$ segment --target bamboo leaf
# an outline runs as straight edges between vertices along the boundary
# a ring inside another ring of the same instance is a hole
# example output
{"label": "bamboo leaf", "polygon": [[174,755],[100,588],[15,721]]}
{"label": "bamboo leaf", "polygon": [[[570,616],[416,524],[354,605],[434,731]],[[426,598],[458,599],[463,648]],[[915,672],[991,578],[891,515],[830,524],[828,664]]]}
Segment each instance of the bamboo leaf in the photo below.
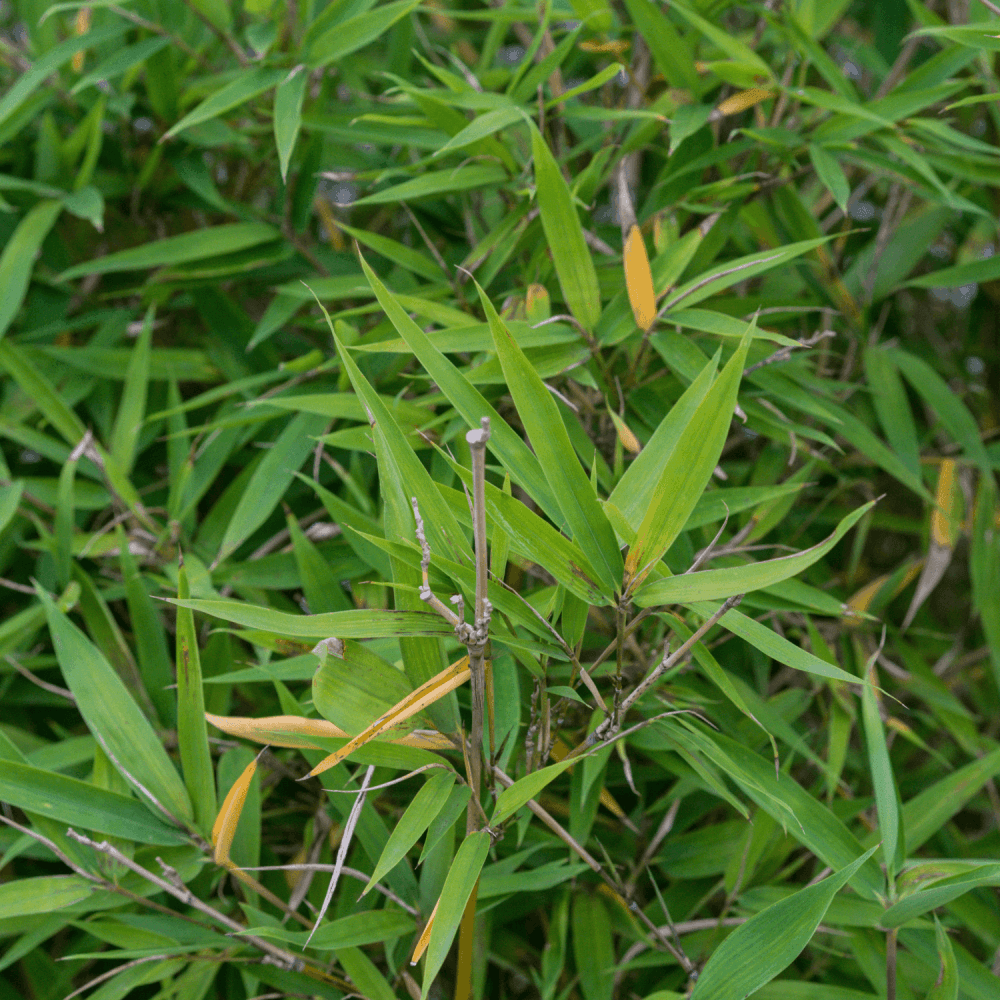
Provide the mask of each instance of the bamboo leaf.
{"label": "bamboo leaf", "polygon": [[278,85],[276,89],[273,122],[274,135],[279,157],[279,165],[282,179],[286,181],[290,159],[301,127],[303,101],[309,77],[303,66],[297,66]]}
{"label": "bamboo leaf", "polygon": [[[209,830],[217,809],[216,792],[205,722],[205,706],[200,655],[193,614],[189,608],[178,607],[176,617],[176,659],[178,747],[185,784],[193,806],[196,825],[203,831]],[[185,600],[190,592],[186,570],[182,562],[178,568],[178,595]]]}
{"label": "bamboo leaf", "polygon": [[259,756],[250,761],[228,791],[213,825],[211,833],[211,840],[214,846],[213,857],[216,863],[226,865],[229,861],[232,844],[252,780],[257,768]]}
{"label": "bamboo leaf", "polygon": [[652,498],[639,527],[625,564],[626,587],[633,592],[673,544],[705,489],[718,462],[731,422],[750,338],[745,336],[739,347],[702,400],[684,429],[677,435],[676,442],[661,470]]}
{"label": "bamboo leaf", "polygon": [[259,66],[240,73],[235,79],[205,99],[175,124],[160,138],[161,143],[187,128],[210,120],[220,116],[275,86],[287,75],[285,70]]}
{"label": "bamboo leaf", "polygon": [[728,568],[695,572],[659,579],[640,588],[635,597],[636,603],[644,607],[665,604],[722,599],[773,585],[796,575],[824,556],[877,501],[872,501],[845,517],[830,536],[822,542],[794,555]]}
{"label": "bamboo leaf", "polygon": [[729,1000],[750,995],[792,963],[809,942],[836,895],[874,852],[873,848],[835,874],[774,904],[741,925],[712,953],[692,992],[692,1000]]}
{"label": "bamboo leaf", "polygon": [[137,800],[74,778],[58,774],[11,759],[4,759],[0,768],[0,799],[29,813],[50,818],[62,824],[93,831],[140,843],[160,845],[180,845],[189,842],[184,832],[168,825]]}
{"label": "bamboo leaf", "polygon": [[490,834],[486,831],[478,831],[467,836],[459,848],[446,878],[432,918],[433,924],[429,937],[421,994],[422,1000],[427,1000],[430,989],[446,958],[468,901],[474,891],[490,848]]}
{"label": "bamboo leaf", "polygon": [[44,607],[60,668],[76,699],[78,709],[92,732],[101,741],[113,764],[147,801],[152,797],[172,817],[181,822],[193,820],[191,802],[183,783],[156,734],[106,659],[81,631],[59,609],[47,594],[39,588],[38,593]]}
{"label": "bamboo leaf", "polygon": [[391,833],[388,841],[362,894],[364,895],[403,859],[441,811],[448,800],[455,783],[455,775],[449,770],[434,772],[413,798]]}
{"label": "bamboo leaf", "polygon": [[606,515],[597,500],[595,491],[575,456],[571,442],[554,399],[480,288],[480,299],[487,316],[506,379],[529,438],[565,520],[575,540],[598,573],[605,597],[617,593],[622,587],[622,559],[616,538]]}
{"label": "bamboo leaf", "polygon": [[[469,659],[466,655],[398,701],[344,746],[313,767],[310,776],[315,776],[334,766],[362,746],[405,722],[439,700],[470,678]],[[317,691],[317,699],[324,698],[325,685],[329,683],[329,673],[322,668],[314,682],[321,685]]]}
{"label": "bamboo leaf", "polygon": [[555,159],[537,128],[532,125],[531,132],[537,201],[545,235],[564,297],[569,309],[586,330],[592,331],[600,318],[601,307],[599,286],[591,254],[584,240],[583,231],[569,188]]}
{"label": "bamboo leaf", "polygon": [[629,231],[624,245],[623,262],[627,292],[637,326],[646,333],[656,319],[656,296],[653,284],[653,277],[641,231],[637,225],[633,224]]}
{"label": "bamboo leaf", "polygon": [[170,603],[246,627],[292,638],[320,640],[333,635],[343,638],[369,638],[412,635],[451,635],[454,631],[449,624],[436,615],[423,612],[401,612],[370,609],[329,613],[320,615],[296,615],[232,600],[168,599]]}
{"label": "bamboo leaf", "polygon": [[[43,241],[51,230],[63,208],[62,201],[48,200],[40,202],[27,212],[8,239],[0,256],[0,339],[4,336],[17,315],[26,295],[36,260]],[[7,103],[5,98],[0,105]]]}

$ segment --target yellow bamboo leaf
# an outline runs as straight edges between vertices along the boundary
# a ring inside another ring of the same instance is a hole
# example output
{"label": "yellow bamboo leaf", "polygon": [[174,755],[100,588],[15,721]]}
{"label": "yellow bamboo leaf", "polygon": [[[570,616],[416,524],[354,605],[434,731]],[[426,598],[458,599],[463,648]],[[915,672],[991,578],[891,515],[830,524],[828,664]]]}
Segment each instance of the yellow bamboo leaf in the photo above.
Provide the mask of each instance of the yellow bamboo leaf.
{"label": "yellow bamboo leaf", "polygon": [[[205,713],[207,721],[220,730],[234,736],[260,743],[276,746],[303,749],[326,749],[311,737],[349,739],[348,733],[326,720],[305,718],[297,716],[277,716],[256,718],[244,717],[226,717]],[[423,749],[453,749],[453,743],[447,736],[432,730],[417,730],[390,742]]]}
{"label": "yellow bamboo leaf", "polygon": [[287,715],[257,718],[218,716],[205,712],[207,721],[224,732],[247,740],[282,747],[319,749],[323,748],[308,737],[347,738],[349,734],[327,721]]}
{"label": "yellow bamboo leaf", "polygon": [[656,319],[656,299],[651,270],[643,238],[638,225],[632,224],[624,245],[623,261],[626,284],[629,299],[637,325],[646,333]]}
{"label": "yellow bamboo leaf", "polygon": [[[868,583],[855,593],[846,603],[848,610],[858,615],[866,613],[875,598],[890,581],[895,574],[884,574]],[[911,565],[894,588],[893,597],[903,590],[920,572],[925,561],[921,559]]]}
{"label": "yellow bamboo leaf", "polygon": [[310,776],[315,776],[334,766],[354,751],[393,727],[400,724],[415,715],[453,690],[470,678],[468,655],[449,666],[409,694],[336,752],[327,756],[310,772]]}
{"label": "yellow bamboo leaf", "polygon": [[715,119],[738,113],[752,107],[774,95],[770,89],[756,88],[750,88],[736,93],[722,101],[715,109],[712,116]]}
{"label": "yellow bamboo leaf", "polygon": [[626,451],[632,454],[638,454],[641,450],[641,445],[635,435],[622,418],[612,411],[608,410],[615,426],[618,437]]}
{"label": "yellow bamboo leaf", "polygon": [[250,784],[257,768],[258,755],[244,770],[227,794],[212,829],[212,841],[215,846],[214,859],[218,864],[227,864],[232,843]]}
{"label": "yellow bamboo leaf", "polygon": [[[90,29],[92,16],[92,9],[84,7],[79,10],[75,19],[74,27],[74,31],[77,36],[85,35]],[[85,55],[85,50],[79,50],[72,58],[71,64],[73,71],[78,73],[82,71],[84,65]]]}
{"label": "yellow bamboo leaf", "polygon": [[954,519],[952,515],[955,505],[957,486],[955,475],[956,463],[952,458],[944,458],[940,464],[935,503],[931,518],[931,539],[934,544],[951,549],[954,543],[953,532]]}
{"label": "yellow bamboo leaf", "polygon": [[415,946],[410,961],[411,966],[416,964],[423,955],[428,946],[433,925],[440,901],[440,898],[435,905],[425,926]]}
{"label": "yellow bamboo leaf", "polygon": [[314,207],[323,225],[332,248],[337,251],[344,251],[347,246],[330,204],[326,198],[320,195],[314,200]]}
{"label": "yellow bamboo leaf", "polygon": [[585,52],[593,54],[610,54],[619,57],[629,50],[631,42],[626,39],[615,40],[595,41],[589,40],[578,43],[579,49]]}

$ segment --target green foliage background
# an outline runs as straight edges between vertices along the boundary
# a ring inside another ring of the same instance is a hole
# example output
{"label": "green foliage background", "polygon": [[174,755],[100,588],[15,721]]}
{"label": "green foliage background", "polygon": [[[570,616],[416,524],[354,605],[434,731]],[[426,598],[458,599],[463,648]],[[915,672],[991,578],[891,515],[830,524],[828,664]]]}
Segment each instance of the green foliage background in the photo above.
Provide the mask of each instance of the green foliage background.
{"label": "green foliage background", "polygon": [[[995,999],[1000,993],[1000,742],[1000,445],[998,8],[982,1],[575,1],[454,5],[413,0],[131,0],[52,4],[22,0],[2,5],[0,147],[0,998],[91,998],[409,997],[481,997],[834,1000],[886,997]],[[492,420],[487,469],[493,711],[482,816],[466,834],[468,687],[459,687],[410,720],[411,744],[373,741],[317,778],[295,783],[344,739],[281,740],[322,718],[352,735],[462,655],[462,642],[423,602],[412,496],[426,525],[433,593],[474,603],[469,427]],[[235,866],[322,865],[321,872],[258,871],[251,886],[214,861],[209,838],[219,806],[260,749],[243,719],[274,717],[231,844]],[[631,310],[621,250],[634,220],[645,242],[660,316],[645,332]],[[478,878],[475,932],[451,943]],[[348,867],[308,943],[338,855]],[[412,947],[438,904],[427,955],[411,968]],[[688,648],[690,636],[738,594],[743,601]],[[553,762],[585,744],[575,767]]]}

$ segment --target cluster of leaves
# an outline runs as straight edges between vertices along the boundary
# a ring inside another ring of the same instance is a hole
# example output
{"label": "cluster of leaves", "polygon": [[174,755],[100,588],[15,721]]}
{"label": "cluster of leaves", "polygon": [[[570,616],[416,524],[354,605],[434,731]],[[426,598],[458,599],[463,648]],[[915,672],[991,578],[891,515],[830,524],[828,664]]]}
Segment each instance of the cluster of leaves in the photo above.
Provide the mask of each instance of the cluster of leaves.
{"label": "cluster of leaves", "polygon": [[[278,996],[628,998],[996,998],[999,963],[1000,590],[998,244],[1000,12],[992,2],[592,0],[454,6],[416,0],[133,0],[57,3],[4,4],[0,112],[0,587],[0,999]],[[487,425],[485,480],[474,470]]]}

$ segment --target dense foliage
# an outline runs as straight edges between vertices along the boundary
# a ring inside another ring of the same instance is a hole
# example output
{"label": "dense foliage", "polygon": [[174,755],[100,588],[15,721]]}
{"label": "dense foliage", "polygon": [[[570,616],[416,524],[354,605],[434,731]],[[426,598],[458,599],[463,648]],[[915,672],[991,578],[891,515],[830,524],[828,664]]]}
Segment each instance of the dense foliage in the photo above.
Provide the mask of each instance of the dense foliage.
{"label": "dense foliage", "polygon": [[863,1000],[874,997],[994,1000],[1000,995],[1000,595],[999,86],[1000,8],[984,0],[570,1],[445,5],[437,0],[134,0],[57,3],[16,0],[0,12],[0,369],[0,999],[298,997],[727,1000]]}

